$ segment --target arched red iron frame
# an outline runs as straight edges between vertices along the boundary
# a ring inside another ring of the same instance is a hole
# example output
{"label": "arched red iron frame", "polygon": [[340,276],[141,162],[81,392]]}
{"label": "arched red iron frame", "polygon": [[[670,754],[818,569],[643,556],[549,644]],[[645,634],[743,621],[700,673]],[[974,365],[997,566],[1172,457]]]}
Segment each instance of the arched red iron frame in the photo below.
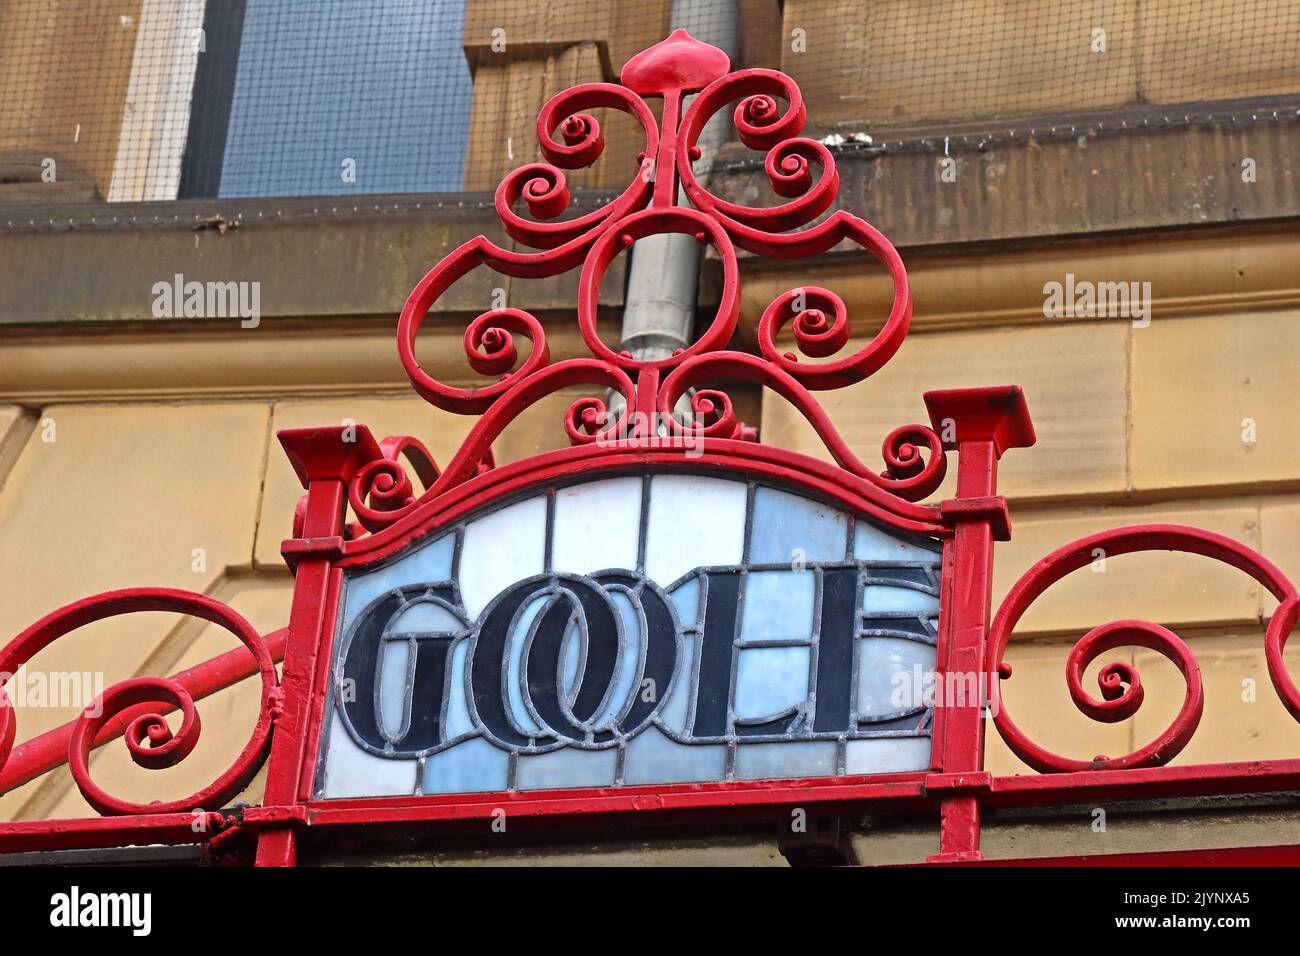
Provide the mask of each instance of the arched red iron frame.
{"label": "arched red iron frame", "polygon": [[[901,531],[933,535],[943,541],[937,682],[952,674],[977,675],[990,699],[1013,673],[1002,658],[1019,617],[1049,585],[1104,553],[1181,550],[1224,562],[1252,576],[1279,600],[1264,638],[1269,675],[1284,706],[1300,721],[1300,691],[1283,664],[1284,646],[1300,612],[1300,594],[1272,563],[1235,540],[1182,525],[1143,525],[1103,532],[1066,545],[1029,569],[992,616],[991,581],[994,541],[1010,539],[1010,518],[995,481],[1002,454],[1035,442],[1024,398],[1018,386],[935,391],[924,396],[931,424],[903,425],[884,438],[882,470],[872,471],[846,444],[813,394],[867,379],[896,353],[908,332],[913,304],[901,258],[882,233],[834,205],[839,185],[833,155],[822,143],[800,136],[806,113],[797,84],[779,71],[731,70],[726,55],[680,31],[628,61],[618,83],[587,84],[560,93],[544,106],[536,125],[545,163],[527,165],[505,177],[494,200],[507,234],[536,253],[503,249],[480,235],[449,254],[415,286],[398,320],[398,353],[416,392],[440,409],[481,416],[456,455],[440,470],[419,440],[404,436],[377,441],[364,426],[290,429],[278,435],[305,489],[282,553],[296,576],[289,626],[261,636],[237,612],[206,596],[162,587],[99,594],[52,612],[0,649],[0,675],[7,677],[58,637],[98,619],[145,610],[175,611],[219,624],[243,646],[170,678],[132,678],[112,686],[76,721],[15,747],[16,714],[0,684],[0,794],[66,761],[97,818],[0,824],[0,853],[153,844],[202,844],[213,859],[254,857],[259,865],[293,865],[302,845],[419,828],[473,836],[503,807],[515,821],[579,830],[606,823],[658,826],[769,818],[786,821],[795,806],[826,816],[895,809],[938,817],[938,863],[979,862],[981,809],[1300,789],[1300,759],[1169,767],[1200,724],[1203,700],[1199,669],[1190,646],[1161,625],[1127,619],[1095,628],[1075,643],[1065,675],[1075,706],[1094,721],[1131,718],[1144,701],[1140,675],[1128,664],[1110,663],[1099,672],[1100,700],[1083,689],[1083,672],[1102,652],[1123,646],[1144,646],[1169,658],[1187,679],[1184,705],[1167,731],[1130,754],[1081,761],[1054,754],[1031,740],[1001,707],[991,719],[1005,741],[1038,775],[994,777],[982,766],[985,722],[980,700],[950,701],[935,711],[930,769],[924,772],[790,780],[318,801],[310,795],[325,714],[330,654],[344,573],[391,557],[460,517],[521,491],[600,473],[697,470],[776,481]],[[642,237],[681,232],[714,249],[724,276],[717,313],[691,345],[649,362],[610,348],[597,333],[597,291],[612,260]],[[416,339],[430,307],[459,279],[484,264],[512,277],[538,278],[580,268],[576,321],[591,357],[551,360],[542,323],[521,308],[495,308],[470,321],[463,340],[470,368],[491,382],[469,389],[432,379],[416,358]],[[92,780],[88,755],[120,734],[140,767],[166,767],[186,759],[200,736],[196,700],[251,676],[262,681],[261,708],[249,741],[231,768],[188,798],[144,805],[115,798]],[[728,350],[739,314],[738,248],[754,255],[799,260],[844,243],[857,243],[877,260],[893,280],[893,303],[877,334],[846,356],[852,332],[844,303],[830,290],[807,286],[777,296],[757,324],[758,354]],[[732,119],[743,144],[765,152],[770,186],[786,202],[764,207],[737,206],[712,194],[693,174],[699,134],[711,117],[735,102]],[[645,139],[639,172],[619,197],[596,211],[565,220],[570,198],[563,170],[590,166],[605,145],[593,108],[619,110],[638,122]],[[571,446],[496,467],[491,444],[510,422],[541,397],[575,385],[619,395],[621,411],[597,396],[572,403],[563,421]],[[753,382],[789,401],[812,425],[835,463],[764,445],[736,416],[725,382]],[[1150,853],[1076,860],[1086,863],[1300,862],[1300,846],[1169,855]],[[267,760],[266,793],[261,807],[229,807]],[[956,494],[937,504],[917,504],[941,487],[949,453],[957,455]],[[798,355],[778,344],[788,326]],[[532,344],[521,361],[517,336]],[[661,100],[659,119],[646,101]]]}

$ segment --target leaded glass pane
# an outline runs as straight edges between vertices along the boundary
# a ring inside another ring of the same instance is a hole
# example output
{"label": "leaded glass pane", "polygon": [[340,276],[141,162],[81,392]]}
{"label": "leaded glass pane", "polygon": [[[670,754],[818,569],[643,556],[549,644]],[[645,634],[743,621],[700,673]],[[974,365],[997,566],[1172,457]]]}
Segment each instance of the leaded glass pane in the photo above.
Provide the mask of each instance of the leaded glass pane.
{"label": "leaded glass pane", "polygon": [[316,793],[324,798],[793,778],[916,770],[928,767],[932,698],[927,696],[937,640],[940,546],[935,540],[906,537],[791,490],[706,475],[660,475],[605,478],[558,487],[469,516],[385,565],[351,574],[345,582],[330,715]]}

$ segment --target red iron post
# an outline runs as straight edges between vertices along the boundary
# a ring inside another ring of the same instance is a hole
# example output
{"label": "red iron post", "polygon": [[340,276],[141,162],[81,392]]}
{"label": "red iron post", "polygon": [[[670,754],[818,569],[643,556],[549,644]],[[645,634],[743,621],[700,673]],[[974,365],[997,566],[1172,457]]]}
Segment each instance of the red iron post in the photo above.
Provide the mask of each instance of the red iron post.
{"label": "red iron post", "polygon": [[941,793],[940,851],[930,858],[933,863],[981,860],[979,795],[989,790],[992,778],[983,768],[983,715],[986,681],[982,671],[990,615],[994,540],[1008,540],[1010,530],[1005,499],[996,496],[998,462],[1005,450],[1032,446],[1036,439],[1023,394],[1018,386],[932,391],[924,396],[933,427],[948,447],[958,452],[956,497],[940,505],[946,521],[954,528],[944,564],[944,589],[941,607],[933,756],[936,773],[926,780],[926,791]]}

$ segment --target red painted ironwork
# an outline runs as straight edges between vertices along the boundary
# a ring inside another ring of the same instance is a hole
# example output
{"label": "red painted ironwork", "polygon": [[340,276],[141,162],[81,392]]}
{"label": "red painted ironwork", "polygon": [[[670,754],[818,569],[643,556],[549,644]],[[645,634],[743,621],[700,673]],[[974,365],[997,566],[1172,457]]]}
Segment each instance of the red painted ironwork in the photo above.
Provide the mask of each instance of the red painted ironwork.
{"label": "red painted ironwork", "polygon": [[[997,707],[994,722],[1007,745],[1030,766],[1044,773],[1068,770],[1094,770],[1154,767],[1167,763],[1185,747],[1197,729],[1203,713],[1203,694],[1199,667],[1191,648],[1169,629],[1148,621],[1122,620],[1095,627],[1075,644],[1066,663],[1066,676],[1072,699],[1080,711],[1097,722],[1117,722],[1133,716],[1143,704],[1144,689],[1135,667],[1119,660],[1103,666],[1097,676],[1102,699],[1091,696],[1082,686],[1084,670],[1102,653],[1119,647],[1140,646],[1157,652],[1173,663],[1187,681],[1184,702],[1172,724],[1147,745],[1120,757],[1099,756],[1089,761],[1064,758],[1032,742],[1016,725],[1005,707]],[[1280,602],[1267,626],[1265,646],[1269,675],[1283,705],[1300,721],[1300,693],[1282,661],[1286,642],[1300,614],[1300,595],[1293,584],[1267,559],[1237,541],[1208,531],[1184,526],[1152,524],[1119,528],[1087,536],[1058,549],[1031,567],[1009,592],[992,625],[988,643],[987,673],[1005,680],[1012,676],[1012,668],[1002,660],[1013,629],[1029,605],[1054,582],[1102,557],[1157,550],[1186,552],[1216,559],[1244,571],[1268,589]]]}
{"label": "red painted ironwork", "polygon": [[[144,804],[123,800],[103,790],[90,776],[88,755],[108,726],[121,726],[133,762],[155,770],[184,761],[199,740],[200,722],[192,694],[186,684],[171,678],[132,678],[114,685],[97,697],[69,729],[67,757],[74,780],[86,801],[104,815],[155,814],[218,808],[244,790],[267,757],[273,723],[279,716],[282,698],[272,657],[257,631],[237,612],[205,595],[167,588],[142,588],[110,592],[76,601],[37,621],[0,651],[0,675],[10,676],[51,643],[71,631],[108,617],[145,611],[170,611],[201,618],[229,630],[252,653],[263,688],[257,723],[248,742],[233,764],[212,782],[184,799]],[[0,684],[0,769],[7,762],[15,736],[15,712]],[[174,732],[157,704],[181,711],[181,725]]]}
{"label": "red painted ironwork", "polygon": [[[886,436],[883,471],[872,471],[844,442],[812,392],[843,387],[871,376],[899,350],[910,324],[912,304],[905,268],[890,241],[863,220],[842,210],[799,232],[829,209],[839,187],[834,158],[823,144],[799,136],[807,116],[797,85],[783,73],[760,69],[729,72],[726,55],[679,32],[627,62],[621,84],[588,84],[559,93],[538,117],[537,134],[548,164],[529,164],[507,176],[496,193],[496,209],[508,235],[537,253],[509,251],[480,236],[456,249],[420,280],[402,310],[398,328],[400,359],[416,391],[440,409],[483,415],[458,453],[421,497],[390,509],[367,510],[362,520],[371,530],[398,520],[470,478],[494,439],[520,412],[543,396],[574,385],[596,386],[622,395],[625,410],[615,418],[601,398],[584,398],[571,406],[563,424],[572,444],[602,447],[657,437],[660,426],[675,440],[741,441],[741,427],[726,391],[705,386],[723,380],[755,381],[790,402],[810,422],[842,469],[900,497],[917,501],[938,489],[946,466],[939,438],[927,425],[907,425]],[[722,268],[722,286],[716,314],[693,343],[664,359],[643,362],[602,342],[597,329],[597,293],[613,259],[640,239],[662,233],[683,233],[714,249]],[[552,361],[542,324],[519,308],[490,309],[468,324],[463,341],[470,369],[496,380],[479,387],[452,386],[433,380],[416,358],[416,337],[433,304],[459,279],[483,264],[513,277],[541,278],[580,267],[576,322],[591,357]],[[819,254],[847,239],[863,247],[883,265],[893,282],[893,303],[882,327],[863,348],[831,361],[806,362],[777,343],[787,325],[805,358],[829,359],[849,344],[851,328],[844,302],[830,290],[808,286],[783,293],[766,309],[758,327],[759,356],[727,349],[740,309],[737,246],[758,255],[795,259]],[[766,167],[773,190],[790,201],[774,207],[745,207],[716,198],[695,178],[691,163],[700,155],[696,143],[705,124],[727,104],[738,101],[733,120],[744,144],[767,151]],[[599,123],[584,109],[615,108],[638,120],[646,137],[640,173],[614,202],[574,220],[559,219],[570,203],[563,170],[590,165],[605,147]],[[395,489],[409,486],[391,466],[379,464],[354,478],[353,505],[364,498],[374,474],[386,475]],[[520,364],[515,335],[531,340],[531,354]],[[688,393],[693,414],[687,421],[673,411]],[[662,100],[662,117],[657,123],[645,99]],[[525,219],[512,208],[522,198],[535,219]],[[695,208],[677,205],[680,185]],[[683,114],[685,96],[696,94]]]}
{"label": "red painted ironwork", "polygon": [[[398,320],[398,354],[416,392],[438,408],[481,417],[442,470],[418,439],[397,436],[378,441],[364,425],[285,430],[278,436],[305,489],[282,552],[296,576],[289,627],[261,639],[237,613],[205,596],[161,588],[110,592],[55,610],[0,651],[0,677],[9,674],[56,638],[95,619],[142,610],[170,610],[201,617],[229,629],[245,646],[172,678],[134,678],[115,685],[77,720],[12,750],[16,721],[0,682],[0,794],[33,779],[67,754],[78,786],[102,819],[0,823],[0,851],[201,842],[212,852],[252,847],[259,865],[295,864],[300,842],[423,827],[475,834],[498,806],[553,831],[611,822],[693,825],[718,819],[787,819],[793,806],[849,815],[881,807],[937,818],[940,863],[978,862],[984,808],[1300,789],[1300,760],[1166,767],[1194,734],[1203,707],[1199,671],[1190,647],[1157,623],[1122,620],[1090,630],[1070,652],[1066,678],[1076,707],[1097,721],[1126,720],[1143,704],[1141,677],[1127,664],[1108,664],[1099,673],[1101,700],[1083,690],[1082,675],[1101,652],[1121,646],[1147,646],[1172,660],[1188,681],[1183,709],[1169,728],[1135,753],[1086,761],[1059,756],[1034,743],[1000,707],[992,720],[1009,747],[1042,775],[994,777],[984,769],[984,699],[946,700],[934,712],[931,766],[926,772],[791,780],[316,801],[309,791],[326,716],[330,656],[344,571],[379,564],[490,502],[579,476],[663,468],[729,473],[780,482],[903,532],[931,535],[944,541],[936,677],[973,674],[992,696],[1012,673],[1002,658],[1023,611],[1053,582],[1104,554],[1177,549],[1217,559],[1248,573],[1280,600],[1264,638],[1270,676],[1284,706],[1300,720],[1300,692],[1283,663],[1284,646],[1300,612],[1296,589],[1269,561],[1235,541],[1197,529],[1154,524],[1105,532],[1066,545],[1037,564],[1014,586],[991,623],[993,543],[1010,538],[1011,520],[995,479],[1002,454],[1035,441],[1023,394],[1014,386],[927,392],[928,425],[906,424],[885,436],[880,471],[859,460],[813,394],[859,382],[880,369],[899,349],[910,325],[912,302],[903,262],[888,240],[865,221],[833,206],[838,188],[834,157],[823,144],[800,136],[807,114],[797,84],[779,72],[757,69],[732,72],[726,55],[679,32],[628,61],[618,83],[591,83],[560,93],[543,106],[536,125],[544,159],[508,174],[495,193],[495,206],[506,234],[533,253],[505,249],[480,236],[452,251],[415,286]],[[663,233],[685,233],[716,252],[723,277],[717,310],[695,341],[668,357],[646,362],[611,348],[597,335],[597,293],[610,264],[639,239]],[[472,388],[434,380],[416,359],[416,339],[434,303],[480,265],[520,278],[550,277],[579,267],[576,323],[590,356],[552,361],[541,322],[522,308],[493,308],[468,322],[463,341],[469,367],[485,381]],[[234,765],[187,799],[135,804],[103,792],[88,775],[89,750],[124,732],[133,760],[144,767],[170,766],[191,752],[200,727],[194,700],[255,673],[262,681],[261,709],[252,737]],[[738,248],[756,255],[800,260],[849,241],[870,252],[892,279],[893,301],[874,337],[845,356],[853,336],[845,303],[830,290],[808,286],[781,293],[762,313],[755,354],[728,349],[740,312]],[[732,119],[743,144],[762,151],[777,205],[746,207],[714,196],[693,174],[700,133],[711,118],[735,102]],[[570,198],[564,171],[591,165],[605,148],[596,109],[621,110],[639,125],[644,141],[639,168],[619,197],[596,211],[565,220]],[[539,398],[576,385],[621,396],[621,412],[597,396],[573,402],[562,423],[571,445],[495,468],[490,445],[508,424]],[[756,443],[721,383],[757,383],[793,405],[817,431],[835,464]],[[269,756],[263,806],[223,810]],[[937,504],[921,504],[944,480],[948,451],[957,453],[956,495]],[[1293,847],[1255,853],[1259,861],[1294,858]],[[1251,857],[1214,851],[1198,859],[1240,862]],[[273,662],[283,655],[283,678],[277,682]],[[164,716],[181,712],[175,732]],[[532,346],[521,360],[520,335]]]}
{"label": "red painted ironwork", "polygon": [[[69,744],[78,721],[74,720],[39,736],[12,750],[0,769],[0,794],[9,792],[67,761]],[[173,675],[169,679],[185,689],[196,702],[258,673],[258,660],[243,646]],[[130,722],[151,711],[165,716],[174,709],[161,702],[152,702],[127,709],[105,723],[91,744],[92,748],[101,747],[123,733]],[[272,662],[279,663],[283,658],[287,629],[283,629],[261,636]]]}

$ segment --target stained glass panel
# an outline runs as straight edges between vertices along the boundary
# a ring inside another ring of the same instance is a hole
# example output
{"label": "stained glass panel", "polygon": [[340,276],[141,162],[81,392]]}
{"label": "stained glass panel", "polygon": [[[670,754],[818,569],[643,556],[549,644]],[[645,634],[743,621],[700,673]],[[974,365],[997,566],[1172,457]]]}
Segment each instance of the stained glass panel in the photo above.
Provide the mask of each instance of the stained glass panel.
{"label": "stained glass panel", "polygon": [[921,692],[935,666],[941,545],[935,540],[903,536],[790,490],[711,476],[659,475],[601,479],[559,487],[470,516],[386,565],[350,575],[345,583],[331,703],[316,795],[327,798],[792,778],[918,770],[928,767],[931,711]]}

